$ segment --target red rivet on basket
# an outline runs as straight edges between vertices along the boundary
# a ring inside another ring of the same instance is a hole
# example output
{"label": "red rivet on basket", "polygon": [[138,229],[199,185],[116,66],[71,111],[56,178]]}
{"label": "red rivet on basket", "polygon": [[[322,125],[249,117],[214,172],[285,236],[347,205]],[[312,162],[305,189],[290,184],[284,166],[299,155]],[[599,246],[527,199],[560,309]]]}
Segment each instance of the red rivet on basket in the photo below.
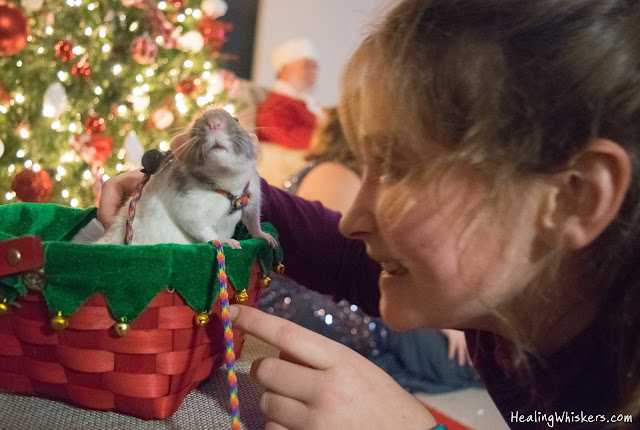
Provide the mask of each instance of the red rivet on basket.
{"label": "red rivet on basket", "polygon": [[128,333],[129,329],[129,324],[128,324],[124,322],[119,322],[121,323],[116,323],[114,326],[114,330],[116,334],[120,337],[124,336]]}
{"label": "red rivet on basket", "polygon": [[234,298],[236,302],[237,303],[241,304],[246,302],[248,298],[248,295],[245,289],[235,294]]}
{"label": "red rivet on basket", "polygon": [[196,326],[201,327],[205,326],[209,321],[209,316],[207,312],[203,312],[196,314],[194,318],[194,322]]}
{"label": "red rivet on basket", "polygon": [[7,251],[7,255],[6,259],[8,264],[11,266],[15,266],[20,262],[21,258],[21,254],[19,250],[14,248],[12,248]]}
{"label": "red rivet on basket", "polygon": [[51,326],[54,331],[61,331],[65,329],[68,325],[69,324],[67,319],[63,316],[61,312],[57,312],[59,313],[51,319]]}

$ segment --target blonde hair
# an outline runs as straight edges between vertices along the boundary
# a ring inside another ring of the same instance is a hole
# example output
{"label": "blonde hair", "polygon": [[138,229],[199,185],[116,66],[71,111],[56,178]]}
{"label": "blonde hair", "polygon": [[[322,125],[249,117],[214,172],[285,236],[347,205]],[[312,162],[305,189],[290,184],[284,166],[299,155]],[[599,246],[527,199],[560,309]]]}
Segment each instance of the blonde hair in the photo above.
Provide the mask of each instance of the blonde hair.
{"label": "blonde hair", "polygon": [[[508,178],[545,175],[560,169],[593,138],[608,138],[626,149],[632,161],[632,182],[618,216],[596,240],[583,249],[565,257],[566,267],[579,267],[583,278],[606,292],[593,327],[600,344],[608,350],[605,374],[610,375],[616,396],[606,408],[636,415],[640,412],[640,275],[637,262],[640,256],[640,2],[621,0],[526,1],[520,0],[406,0],[394,8],[354,54],[344,71],[339,111],[347,139],[358,155],[370,157],[398,189],[397,210],[411,206],[410,192],[401,193],[439,176],[450,166],[460,162],[483,171],[491,190],[508,188]],[[365,134],[377,129],[388,131],[382,136]]]}

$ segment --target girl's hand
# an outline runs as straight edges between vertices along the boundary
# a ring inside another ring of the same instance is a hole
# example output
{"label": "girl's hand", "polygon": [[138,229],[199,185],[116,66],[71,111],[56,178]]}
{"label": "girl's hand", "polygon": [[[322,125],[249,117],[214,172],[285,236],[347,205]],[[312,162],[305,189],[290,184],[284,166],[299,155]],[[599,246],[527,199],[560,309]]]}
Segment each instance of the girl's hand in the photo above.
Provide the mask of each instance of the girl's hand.
{"label": "girl's hand", "polygon": [[423,405],[398,385],[383,371],[361,355],[338,343],[288,321],[262,312],[251,307],[234,305],[230,308],[235,327],[281,349],[279,358],[263,357],[254,361],[251,370],[251,377],[266,389],[260,400],[259,409],[266,415],[268,422],[265,428],[269,430],[296,429],[389,429],[424,430],[435,426],[436,422]]}
{"label": "girl's hand", "polygon": [[468,351],[464,332],[459,330],[445,329],[440,330],[444,334],[448,341],[448,358],[452,360],[456,358],[460,366],[464,366],[467,362],[471,366],[471,360]]}
{"label": "girl's hand", "polygon": [[123,173],[111,178],[104,183],[102,188],[97,215],[97,219],[101,222],[105,229],[108,229],[123,204],[134,192],[139,182],[144,178],[144,174],[138,170]]}

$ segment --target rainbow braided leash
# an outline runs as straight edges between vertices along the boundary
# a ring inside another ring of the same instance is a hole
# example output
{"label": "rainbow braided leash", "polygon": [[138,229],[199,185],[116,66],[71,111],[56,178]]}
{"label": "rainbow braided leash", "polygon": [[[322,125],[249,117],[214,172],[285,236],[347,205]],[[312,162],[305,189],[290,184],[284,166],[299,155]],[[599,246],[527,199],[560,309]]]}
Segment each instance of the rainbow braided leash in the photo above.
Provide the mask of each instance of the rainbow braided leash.
{"label": "rainbow braided leash", "polygon": [[[230,390],[230,403],[232,414],[232,430],[241,430],[239,415],[239,402],[237,394],[237,379],[234,368],[235,359],[233,335],[231,324],[229,309],[229,298],[227,290],[227,280],[225,260],[222,245],[219,241],[210,241],[209,243],[214,246],[217,255],[218,269],[218,274],[222,312],[221,312],[224,325],[224,334],[226,349],[226,360],[228,372],[228,379]],[[133,232],[132,226],[135,215],[137,202],[139,201],[144,186],[148,181],[151,175],[147,173],[144,178],[138,185],[129,205],[128,217],[126,223],[124,245],[132,244]]]}
{"label": "rainbow braided leash", "polygon": [[133,231],[132,226],[135,215],[137,202],[138,202],[141,196],[143,187],[147,183],[151,176],[148,172],[144,177],[142,181],[138,184],[135,192],[130,202],[128,212],[128,217],[126,222],[124,244],[127,245],[131,244],[133,236]]}
{"label": "rainbow braided leash", "polygon": [[239,411],[239,402],[237,394],[237,380],[234,368],[235,357],[233,337],[229,309],[229,298],[227,290],[227,279],[225,263],[225,257],[223,252],[222,245],[219,241],[208,242],[215,247],[217,256],[218,268],[218,274],[222,312],[221,313],[224,325],[224,335],[226,347],[226,360],[228,372],[228,379],[230,390],[230,402],[232,413],[232,430],[240,430]]}

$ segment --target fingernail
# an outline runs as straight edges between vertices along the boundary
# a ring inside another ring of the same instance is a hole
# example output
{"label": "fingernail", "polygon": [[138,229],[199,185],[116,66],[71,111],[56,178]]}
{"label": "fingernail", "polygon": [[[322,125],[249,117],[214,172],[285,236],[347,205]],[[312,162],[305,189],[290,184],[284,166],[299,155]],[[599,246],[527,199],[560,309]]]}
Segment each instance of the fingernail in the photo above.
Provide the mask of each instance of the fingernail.
{"label": "fingernail", "polygon": [[238,305],[230,305],[229,310],[230,317],[232,321],[236,318],[239,312],[239,308]]}

